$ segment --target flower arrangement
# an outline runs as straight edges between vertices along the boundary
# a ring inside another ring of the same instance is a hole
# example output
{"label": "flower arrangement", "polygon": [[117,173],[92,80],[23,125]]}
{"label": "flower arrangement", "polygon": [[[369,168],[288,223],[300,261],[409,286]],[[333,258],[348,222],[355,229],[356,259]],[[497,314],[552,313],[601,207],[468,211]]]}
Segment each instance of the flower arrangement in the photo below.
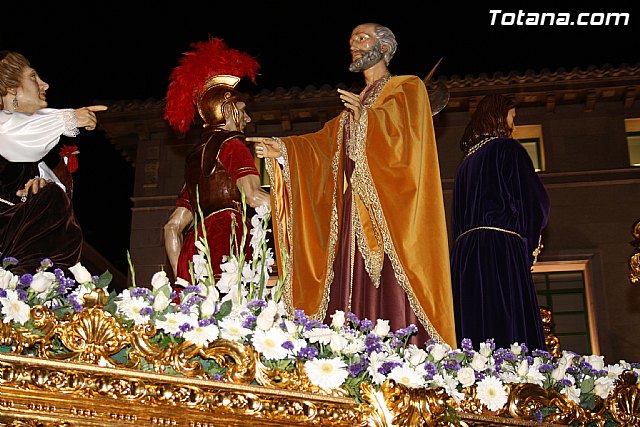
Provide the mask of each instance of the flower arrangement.
{"label": "flower arrangement", "polygon": [[[466,339],[457,350],[439,342],[429,342],[422,348],[409,343],[409,338],[417,331],[414,325],[395,331],[390,330],[388,321],[363,319],[340,311],[334,312],[330,326],[314,320],[298,310],[290,317],[281,302],[283,277],[272,288],[266,285],[275,260],[268,243],[270,211],[260,206],[251,220],[251,231],[245,229],[240,246],[231,238],[232,255],[222,260],[222,275],[215,281],[205,234],[196,238],[198,251],[191,264],[192,282],[178,281],[183,290],[176,294],[165,272],[154,273],[148,286],[137,286],[133,266],[131,266],[133,286],[119,294],[111,293],[104,308],[124,325],[153,325],[156,330],[156,343],[163,346],[184,341],[203,348],[219,338],[255,348],[265,366],[282,371],[292,371],[301,365],[311,384],[329,393],[340,388],[356,400],[361,401],[361,383],[368,383],[378,387],[390,379],[409,388],[443,388],[460,408],[471,395],[487,411],[498,413],[507,405],[510,387],[519,384],[532,384],[558,392],[581,408],[593,409],[614,390],[616,380],[624,373],[640,374],[640,364],[621,361],[615,364],[605,364],[603,356],[584,356],[565,350],[559,359],[544,351],[529,351],[524,344],[514,343],[508,348],[496,348],[492,340],[476,344]],[[94,277],[80,263],[70,268],[71,278],[45,258],[35,274],[14,275],[10,270],[17,260],[6,257],[0,269],[0,302],[2,322],[37,333],[37,327],[31,319],[31,308],[44,305],[59,317],[84,310],[84,296],[98,289],[106,290],[111,279],[109,272]],[[225,368],[196,355],[211,379],[220,379]],[[251,257],[247,259],[240,249],[250,235]],[[534,417],[540,422],[547,416],[546,408],[535,408]],[[10,348],[3,344],[0,335],[0,352],[9,352]],[[124,351],[117,356],[125,360],[128,354]],[[57,353],[66,349],[58,343]]]}

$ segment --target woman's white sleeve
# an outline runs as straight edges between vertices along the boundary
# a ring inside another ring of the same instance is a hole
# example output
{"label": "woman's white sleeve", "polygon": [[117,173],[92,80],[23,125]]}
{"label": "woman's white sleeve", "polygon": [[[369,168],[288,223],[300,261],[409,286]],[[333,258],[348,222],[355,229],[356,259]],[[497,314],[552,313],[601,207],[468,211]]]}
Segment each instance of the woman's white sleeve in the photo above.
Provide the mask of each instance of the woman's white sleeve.
{"label": "woman's white sleeve", "polygon": [[46,108],[33,113],[13,113],[5,111],[0,111],[0,155],[10,162],[35,162],[43,158],[59,141],[61,135],[75,136],[79,133],[74,111],[70,109],[52,109]]}

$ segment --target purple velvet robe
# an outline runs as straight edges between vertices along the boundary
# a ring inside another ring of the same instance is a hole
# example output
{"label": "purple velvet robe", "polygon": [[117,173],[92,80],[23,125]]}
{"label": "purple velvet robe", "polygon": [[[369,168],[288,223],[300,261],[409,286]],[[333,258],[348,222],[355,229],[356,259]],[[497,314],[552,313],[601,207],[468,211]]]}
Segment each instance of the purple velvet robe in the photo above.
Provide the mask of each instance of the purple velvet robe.
{"label": "purple velvet robe", "polygon": [[[530,350],[539,349],[546,350],[544,332],[531,271],[534,250],[538,247],[540,235],[547,222],[550,206],[547,194],[524,147],[515,139],[499,138],[487,143],[465,158],[456,172],[453,199],[453,219],[454,243],[451,256],[451,268],[457,338],[459,345],[463,338],[471,339],[475,347],[492,337],[497,347],[508,348],[511,343],[525,343]],[[494,227],[502,230],[480,228],[476,227]]]}

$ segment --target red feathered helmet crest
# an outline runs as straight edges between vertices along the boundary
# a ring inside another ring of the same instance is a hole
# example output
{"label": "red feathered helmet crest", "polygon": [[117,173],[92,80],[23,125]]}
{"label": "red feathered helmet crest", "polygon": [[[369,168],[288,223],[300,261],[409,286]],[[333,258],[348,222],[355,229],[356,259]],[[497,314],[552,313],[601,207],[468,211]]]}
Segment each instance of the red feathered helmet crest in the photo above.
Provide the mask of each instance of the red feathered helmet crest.
{"label": "red feathered helmet crest", "polygon": [[234,101],[239,94],[234,88],[242,78],[249,77],[255,84],[255,78],[259,65],[257,60],[245,53],[228,47],[222,39],[212,38],[208,41],[194,43],[190,46],[194,49],[186,52],[170,75],[170,82],[167,94],[164,117],[174,129],[184,134],[188,131],[194,120],[196,105],[200,115],[207,125],[215,126],[224,125],[224,120],[222,109],[227,102]]}

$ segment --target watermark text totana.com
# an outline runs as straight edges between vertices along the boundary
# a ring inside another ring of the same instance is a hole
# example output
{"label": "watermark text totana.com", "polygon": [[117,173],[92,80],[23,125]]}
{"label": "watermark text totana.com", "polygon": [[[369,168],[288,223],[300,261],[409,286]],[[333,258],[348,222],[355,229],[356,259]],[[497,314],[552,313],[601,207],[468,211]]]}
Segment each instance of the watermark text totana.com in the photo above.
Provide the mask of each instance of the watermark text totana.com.
{"label": "watermark text totana.com", "polygon": [[509,12],[497,9],[489,9],[490,19],[490,25],[495,26],[563,26],[577,25],[580,26],[625,26],[629,25],[630,17],[630,13],[624,12],[594,12],[590,13],[586,12],[575,13],[565,12],[526,12],[522,10],[515,12]]}

